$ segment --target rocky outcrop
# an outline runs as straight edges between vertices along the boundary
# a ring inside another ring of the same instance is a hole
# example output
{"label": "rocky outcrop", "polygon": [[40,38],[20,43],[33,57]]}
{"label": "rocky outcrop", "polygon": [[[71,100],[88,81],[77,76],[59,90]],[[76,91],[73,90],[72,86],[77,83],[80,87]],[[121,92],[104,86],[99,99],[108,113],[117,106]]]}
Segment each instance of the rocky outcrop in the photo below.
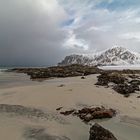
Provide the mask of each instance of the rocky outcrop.
{"label": "rocky outcrop", "polygon": [[71,110],[66,111],[62,111],[59,113],[65,115],[65,116],[73,114],[71,115],[76,116],[78,117],[85,122],[87,122],[91,121],[95,119],[111,118],[116,114],[116,111],[112,109],[107,109],[103,107],[94,107],[90,108],[83,108],[80,110],[73,109]]}
{"label": "rocky outcrop", "polygon": [[118,84],[113,87],[114,90],[119,93],[125,95],[123,96],[127,97],[132,93],[133,93],[137,90],[139,90],[139,87],[137,86],[135,86],[124,83],[125,84]]}
{"label": "rocky outcrop", "polygon": [[140,86],[140,80],[132,80],[128,83],[130,84],[137,89],[138,86]]}
{"label": "rocky outcrop", "polygon": [[97,77],[98,79],[97,83],[95,85],[105,86],[110,87],[110,83],[112,83],[111,86],[115,91],[119,93],[124,95],[125,97],[129,97],[130,94],[140,90],[139,85],[140,87],[140,81],[139,76],[135,75],[135,70],[134,72],[132,71],[133,72],[126,70],[128,71],[107,71],[103,72]]}
{"label": "rocky outcrop", "polygon": [[99,125],[100,124],[95,123],[90,129],[90,133],[89,131],[90,135],[89,140],[117,140],[117,138],[108,130]]}
{"label": "rocky outcrop", "polygon": [[81,76],[85,76],[87,75],[101,73],[99,72],[103,70],[101,70],[96,67],[86,66],[74,64],[75,65],[63,66],[57,66],[45,68],[17,68],[10,70],[12,71],[20,73],[25,73],[29,75],[31,79],[41,79],[55,77],[68,77]]}
{"label": "rocky outcrop", "polygon": [[121,74],[117,72],[111,72],[113,73],[107,72],[102,72],[104,73],[100,73],[102,74],[97,77],[98,79],[98,83],[97,81],[96,85],[106,86],[111,82],[115,83],[116,84],[124,83],[127,79]]}
{"label": "rocky outcrop", "polygon": [[128,97],[130,93],[134,93],[135,91],[132,87],[131,85],[123,84],[117,84],[119,85],[115,85],[113,88],[115,91],[121,94],[122,94],[126,97]]}

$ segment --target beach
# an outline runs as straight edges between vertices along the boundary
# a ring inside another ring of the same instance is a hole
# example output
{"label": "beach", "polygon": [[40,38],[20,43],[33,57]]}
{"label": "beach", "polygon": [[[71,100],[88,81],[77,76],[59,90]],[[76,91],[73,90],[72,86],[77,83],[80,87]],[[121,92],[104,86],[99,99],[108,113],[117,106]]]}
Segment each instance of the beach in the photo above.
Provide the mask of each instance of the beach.
{"label": "beach", "polygon": [[140,140],[140,0],[0,0],[0,140]]}
{"label": "beach", "polygon": [[[132,94],[130,97],[126,98],[123,95],[119,94],[112,89],[95,85],[97,78],[98,74],[88,75],[83,79],[79,76],[75,77],[61,78],[55,78],[46,80],[41,82],[35,81],[30,80],[28,76],[21,74],[15,74],[14,72],[13,81],[16,76],[15,82],[12,82],[12,84],[8,83],[11,86],[6,86],[6,83],[0,87],[0,104],[8,105],[12,106],[15,105],[19,105],[26,108],[25,110],[29,108],[39,109],[44,111],[48,115],[42,115],[42,118],[35,115],[25,115],[21,113],[8,113],[5,111],[0,112],[0,139],[9,140],[29,140],[33,139],[37,140],[41,140],[46,137],[50,140],[55,140],[56,138],[62,140],[68,140],[66,139],[75,140],[89,140],[89,132],[90,126],[81,121],[80,119],[73,116],[64,116],[59,113],[56,109],[63,106],[63,110],[67,110],[75,108],[79,109],[83,107],[96,106],[103,106],[107,108],[112,108],[117,111],[117,115],[113,119],[108,119],[96,120],[89,123],[93,124],[97,122],[103,126],[108,129],[120,140],[139,140],[140,134],[140,99],[137,97],[138,93]],[[30,130],[32,132],[41,130],[38,136],[32,136],[35,134],[29,134]],[[21,76],[22,80],[18,82]]]}

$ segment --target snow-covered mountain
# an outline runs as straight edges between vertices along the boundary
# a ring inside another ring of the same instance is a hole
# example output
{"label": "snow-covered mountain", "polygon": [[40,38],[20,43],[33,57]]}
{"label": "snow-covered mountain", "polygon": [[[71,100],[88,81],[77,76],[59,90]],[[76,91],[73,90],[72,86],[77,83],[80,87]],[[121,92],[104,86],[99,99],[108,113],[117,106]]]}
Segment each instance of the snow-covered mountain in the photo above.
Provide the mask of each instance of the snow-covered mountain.
{"label": "snow-covered mountain", "polygon": [[140,54],[138,53],[133,52],[126,49],[122,47],[114,47],[112,48],[107,50],[103,52],[101,52],[97,54],[89,54],[85,55],[81,54],[82,55],[76,54],[70,55],[65,57],[64,60],[57,65],[67,65],[74,64],[91,65],[129,65],[140,64]]}

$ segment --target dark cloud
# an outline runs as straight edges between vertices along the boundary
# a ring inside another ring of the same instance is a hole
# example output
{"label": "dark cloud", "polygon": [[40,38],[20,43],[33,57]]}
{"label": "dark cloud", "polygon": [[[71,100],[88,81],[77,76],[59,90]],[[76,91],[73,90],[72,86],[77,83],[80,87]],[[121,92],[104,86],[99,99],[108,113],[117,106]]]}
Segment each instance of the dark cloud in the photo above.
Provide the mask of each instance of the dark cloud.
{"label": "dark cloud", "polygon": [[38,65],[38,66],[55,64],[62,58],[65,51],[66,50],[62,48],[62,45],[64,41],[66,32],[64,30],[60,30],[58,25],[63,19],[63,14],[57,15],[60,17],[52,17],[53,13],[49,11],[43,11],[39,6],[39,2],[35,3],[31,0],[13,0],[9,1],[7,0],[3,1],[1,0],[0,3],[0,64],[3,65],[20,66],[29,65]]}

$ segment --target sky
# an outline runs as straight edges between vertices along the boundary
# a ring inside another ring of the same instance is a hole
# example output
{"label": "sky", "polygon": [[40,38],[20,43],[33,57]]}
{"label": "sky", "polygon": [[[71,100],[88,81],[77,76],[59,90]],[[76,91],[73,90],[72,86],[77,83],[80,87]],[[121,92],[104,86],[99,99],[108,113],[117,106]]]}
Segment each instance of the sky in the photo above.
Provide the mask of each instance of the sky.
{"label": "sky", "polygon": [[55,65],[63,59],[67,55],[78,53],[95,53],[114,46],[115,45],[121,46],[133,51],[140,52],[140,0],[0,0],[0,66],[48,66]]}

